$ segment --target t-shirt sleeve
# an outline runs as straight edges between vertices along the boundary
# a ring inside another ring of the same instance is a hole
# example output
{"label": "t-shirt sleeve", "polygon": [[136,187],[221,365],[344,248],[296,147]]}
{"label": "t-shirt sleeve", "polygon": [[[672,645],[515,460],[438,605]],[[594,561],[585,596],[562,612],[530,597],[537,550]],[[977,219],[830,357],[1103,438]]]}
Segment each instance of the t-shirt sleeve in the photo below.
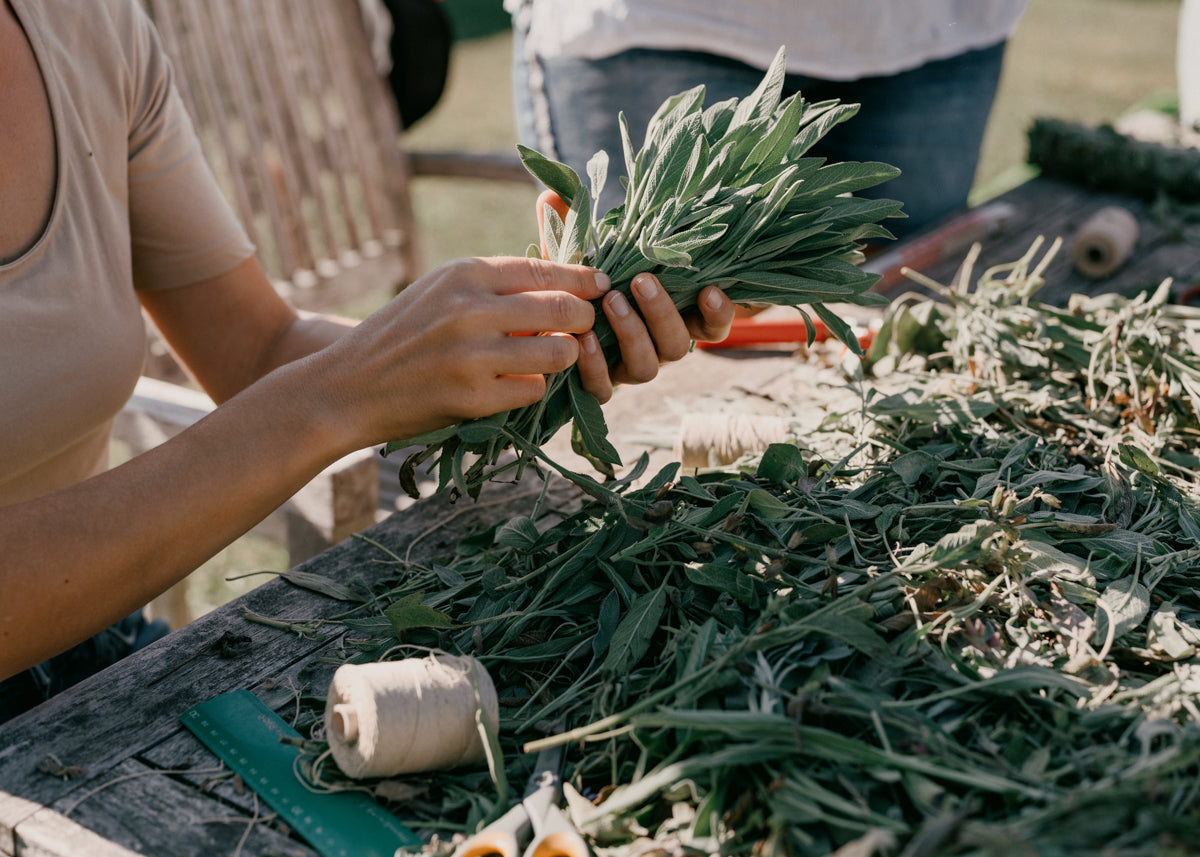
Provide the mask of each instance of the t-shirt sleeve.
{"label": "t-shirt sleeve", "polygon": [[255,249],[223,194],[202,152],[194,128],[174,84],[173,70],[150,19],[139,10],[135,17],[127,50],[129,77],[128,183],[131,238],[135,284],[143,289],[164,289],[190,284],[224,273],[254,254]]}

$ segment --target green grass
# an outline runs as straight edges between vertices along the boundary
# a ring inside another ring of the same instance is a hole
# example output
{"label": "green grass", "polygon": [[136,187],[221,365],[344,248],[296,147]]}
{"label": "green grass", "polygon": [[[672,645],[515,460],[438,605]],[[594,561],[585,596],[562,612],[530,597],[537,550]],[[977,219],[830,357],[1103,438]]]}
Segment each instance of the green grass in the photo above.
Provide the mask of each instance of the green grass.
{"label": "green grass", "polygon": [[1035,117],[1052,117],[1093,124],[1111,122],[1139,104],[1176,88],[1175,53],[1179,0],[1032,0],[1008,46],[1000,87],[982,149],[976,185],[985,188],[1024,163],[1027,147],[1026,132]]}

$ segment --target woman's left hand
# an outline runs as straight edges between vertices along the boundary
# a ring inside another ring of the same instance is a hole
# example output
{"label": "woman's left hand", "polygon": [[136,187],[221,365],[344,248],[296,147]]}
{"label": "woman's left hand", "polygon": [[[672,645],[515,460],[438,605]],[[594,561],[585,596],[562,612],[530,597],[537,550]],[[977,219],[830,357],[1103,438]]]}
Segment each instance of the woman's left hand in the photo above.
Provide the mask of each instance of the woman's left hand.
{"label": "woman's left hand", "polygon": [[[593,331],[579,334],[580,354],[577,364],[584,387],[602,403],[611,399],[614,385],[620,383],[643,383],[655,378],[661,365],[678,360],[689,352],[693,341],[721,341],[728,335],[734,315],[734,305],[720,289],[714,286],[705,287],[699,294],[697,310],[681,315],[666,291],[652,274],[644,273],[634,277],[631,286],[636,309],[622,293],[613,288],[601,301],[604,313],[617,338],[622,357],[610,370]],[[537,214],[540,234],[544,229],[543,205],[549,204],[565,218],[568,207],[554,191],[545,191],[537,199]],[[543,240],[542,248],[544,257],[546,252]]]}

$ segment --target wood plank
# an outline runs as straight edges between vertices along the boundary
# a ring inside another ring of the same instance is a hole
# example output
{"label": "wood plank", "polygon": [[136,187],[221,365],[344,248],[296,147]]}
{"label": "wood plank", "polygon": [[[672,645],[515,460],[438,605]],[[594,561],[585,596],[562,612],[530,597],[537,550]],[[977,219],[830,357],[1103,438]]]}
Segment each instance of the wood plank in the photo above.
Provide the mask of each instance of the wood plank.
{"label": "wood plank", "polygon": [[131,853],[152,857],[178,857],[184,855],[278,854],[299,857],[316,857],[316,853],[298,837],[280,831],[274,811],[260,801],[258,816],[243,811],[175,780],[171,774],[130,759],[117,766],[85,793],[64,798],[17,828],[18,857],[32,853],[63,857],[98,856],[125,857]]}
{"label": "wood plank", "polygon": [[[70,817],[84,835],[87,829],[113,834],[116,845],[126,849],[160,833],[141,828],[171,828],[164,820],[216,811],[248,819],[254,802],[249,792],[238,795],[228,781],[204,795],[199,790],[217,760],[178,724],[178,717],[192,705],[229,690],[249,687],[290,722],[297,690],[321,698],[335,665],[321,660],[339,661],[342,630],[335,623],[312,628],[323,640],[246,621],[243,610],[298,623],[331,618],[345,611],[346,605],[275,580],[0,728],[0,854],[13,854],[28,834],[27,853],[51,854],[62,836],[61,810],[110,778],[153,768],[193,769],[171,777],[144,775],[91,796]],[[532,475],[521,484],[488,484],[478,505],[464,499],[455,506],[445,494],[421,501],[364,532],[364,536],[402,558],[411,546],[418,562],[445,552],[465,530],[527,509],[537,486]],[[1004,196],[1019,206],[1019,214],[1004,232],[985,244],[981,266],[1014,260],[1025,252],[1033,235],[1071,234],[1100,204],[1119,199],[1039,179]],[[1200,252],[1190,245],[1177,243],[1141,207],[1136,212],[1146,226],[1133,261],[1100,286],[1075,275],[1064,251],[1047,276],[1067,292],[1127,287],[1171,273],[1191,276],[1200,270]],[[364,539],[349,539],[300,567],[345,583],[358,576],[372,582],[397,570],[392,558]],[[63,765],[85,769],[79,780],[63,780],[37,768],[52,754]],[[128,806],[135,796],[165,781],[172,793],[157,804]],[[218,851],[189,851],[173,838],[171,855],[233,852],[236,836],[232,845],[223,839]],[[949,283],[959,262],[953,260],[927,273]],[[224,637],[242,642],[219,651],[213,644]],[[203,849],[212,830],[186,841]],[[78,845],[73,854],[103,853]],[[650,384],[640,394],[661,397]]]}
{"label": "wood plank", "polygon": [[446,177],[503,181],[524,185],[537,185],[517,155],[497,153],[479,153],[448,151],[423,151],[415,150],[407,153],[413,175],[427,177]]}
{"label": "wood plank", "polygon": [[[1026,183],[998,198],[1015,206],[1016,213],[998,232],[981,243],[981,252],[975,267],[976,278],[991,266],[1013,262],[1022,257],[1038,235],[1046,236],[1047,244],[1067,228],[1064,224],[1086,203],[1088,195],[1081,190],[1059,183],[1038,181]],[[953,281],[966,255],[965,251],[957,256],[921,271],[928,276],[946,285]],[[1070,269],[1069,262],[1061,252],[1047,276],[1057,282]],[[898,288],[893,295],[903,290]]]}
{"label": "wood plank", "polygon": [[39,808],[38,812],[22,824],[19,834],[14,835],[14,851],[10,852],[17,857],[74,857],[81,854],[90,857],[137,857],[138,853],[110,841],[81,825],[47,808]]}
{"label": "wood plank", "polygon": [[[992,266],[1016,261],[1028,250],[1034,238],[1040,235],[1046,239],[1043,252],[1056,237],[1063,237],[1064,245],[1045,272],[1046,285],[1036,297],[1043,301],[1064,306],[1072,293],[1095,294],[1107,292],[1133,293],[1156,286],[1165,278],[1188,275],[1200,267],[1200,250],[1191,245],[1177,242],[1151,213],[1151,204],[1122,195],[1097,193],[1056,180],[1041,178],[1025,183],[998,198],[1016,206],[1017,213],[1002,230],[982,243],[982,250],[974,269],[974,280]],[[1099,209],[1110,204],[1128,209],[1140,223],[1138,241],[1128,262],[1107,279],[1093,281],[1074,270],[1070,255],[1070,242],[1081,226]],[[964,254],[957,259],[950,259],[921,272],[947,285],[955,278]]]}
{"label": "wood plank", "polygon": [[37,803],[0,790],[0,856],[5,857],[12,857],[16,854],[15,835],[15,828],[43,808]]}
{"label": "wood plank", "polygon": [[[248,812],[252,811],[253,795],[248,789],[240,789],[230,776],[215,782],[211,770],[220,765],[220,760],[187,730],[180,725],[172,734],[140,754],[139,758],[156,768],[172,770],[188,769],[187,773],[180,774],[177,779],[187,782],[196,788],[208,787],[212,795],[228,804]],[[302,662],[295,663],[279,674],[249,688],[285,721],[305,735],[307,730],[296,722],[297,694],[324,697],[338,664],[322,662],[322,658],[339,659],[339,638],[335,638]]]}

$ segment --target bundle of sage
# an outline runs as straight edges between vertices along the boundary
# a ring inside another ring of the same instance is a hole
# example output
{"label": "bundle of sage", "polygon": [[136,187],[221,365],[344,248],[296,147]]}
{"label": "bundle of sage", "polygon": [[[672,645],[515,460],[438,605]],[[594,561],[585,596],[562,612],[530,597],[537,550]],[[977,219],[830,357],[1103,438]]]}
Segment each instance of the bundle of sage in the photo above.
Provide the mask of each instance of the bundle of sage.
{"label": "bundle of sage", "polygon": [[[519,151],[528,171],[570,205],[565,219],[546,205],[544,238],[552,261],[593,265],[609,275],[615,288],[628,293],[634,275],[653,272],[681,311],[692,309],[703,286],[718,285],[737,303],[809,306],[831,332],[856,352],[860,347],[849,326],[825,305],[830,302],[864,305],[886,303],[884,297],[868,291],[878,278],[859,269],[862,241],[893,236],[879,221],[901,215],[898,201],[852,196],[898,175],[896,168],[875,162],[828,163],[805,153],[833,127],[853,117],[859,106],[830,100],[810,104],[798,93],[782,99],[785,68],[782,48],[755,91],[743,99],[729,99],[705,108],[703,85],[666,100],[650,121],[641,151],[634,151],[624,115],[619,116],[627,177],[625,202],[602,216],[594,206],[608,176],[608,154],[599,151],[588,164],[589,188],[572,169],[523,146]],[[388,444],[387,453],[418,446],[401,467],[401,483],[416,497],[415,468],[430,461],[438,463],[440,489],[452,482],[460,492],[476,495],[510,445],[517,457],[502,467],[523,466],[537,448],[573,419],[576,447],[603,471],[621,461],[610,442],[599,402],[583,389],[576,369],[548,377],[546,393],[539,403]],[[615,336],[598,307],[595,331],[610,362],[615,361]]]}

